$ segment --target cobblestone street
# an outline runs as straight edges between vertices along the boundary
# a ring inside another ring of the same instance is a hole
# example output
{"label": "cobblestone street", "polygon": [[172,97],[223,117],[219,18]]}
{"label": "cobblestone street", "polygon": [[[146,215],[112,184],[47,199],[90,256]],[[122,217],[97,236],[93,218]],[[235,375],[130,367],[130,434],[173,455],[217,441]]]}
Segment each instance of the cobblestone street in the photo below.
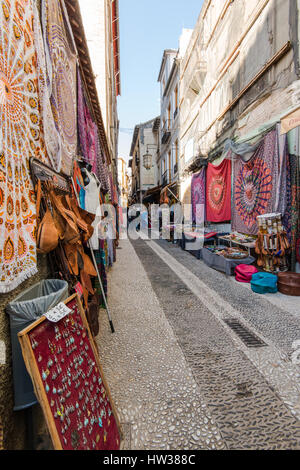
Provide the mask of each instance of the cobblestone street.
{"label": "cobblestone street", "polygon": [[[125,439],[125,449],[165,450],[212,449],[300,449],[300,394],[299,367],[291,362],[292,343],[300,337],[300,318],[292,301],[283,309],[280,294],[275,300],[253,294],[248,288],[209,268],[191,255],[164,241],[121,241],[117,262],[110,273],[110,280],[115,287],[109,299],[116,332],[111,334],[105,311],[101,311],[101,331],[97,340],[104,369],[123,427]],[[224,320],[236,318],[264,343],[264,347],[248,347]]]}

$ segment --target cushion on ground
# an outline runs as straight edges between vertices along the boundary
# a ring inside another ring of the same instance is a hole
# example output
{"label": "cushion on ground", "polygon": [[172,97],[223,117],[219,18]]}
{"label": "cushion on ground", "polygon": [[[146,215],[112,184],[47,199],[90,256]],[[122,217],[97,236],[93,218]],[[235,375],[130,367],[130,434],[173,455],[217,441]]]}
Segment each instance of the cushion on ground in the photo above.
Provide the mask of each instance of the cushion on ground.
{"label": "cushion on ground", "polygon": [[262,272],[258,272],[252,276],[251,285],[252,291],[256,293],[262,294],[269,293],[277,293],[278,290],[277,285],[277,276],[270,273]]}

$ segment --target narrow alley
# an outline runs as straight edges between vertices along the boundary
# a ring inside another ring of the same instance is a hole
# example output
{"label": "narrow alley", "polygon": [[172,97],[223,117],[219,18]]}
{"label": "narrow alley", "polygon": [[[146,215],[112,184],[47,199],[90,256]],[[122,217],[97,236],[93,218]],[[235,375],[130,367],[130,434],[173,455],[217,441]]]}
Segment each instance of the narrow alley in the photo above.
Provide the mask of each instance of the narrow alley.
{"label": "narrow alley", "polygon": [[132,469],[141,465],[203,465],[202,455],[231,459],[233,451],[278,451],[300,450],[300,0],[1,0],[0,15],[0,451],[3,458],[15,451],[30,451],[43,458],[42,451],[53,451],[53,460],[69,451],[86,465],[122,465]]}
{"label": "narrow alley", "polygon": [[[299,310],[291,303],[288,307],[276,296],[276,306],[269,296],[260,297],[244,286],[242,296],[235,280],[209,268],[188,253],[165,241],[135,241],[123,240],[118,251],[118,261],[110,274],[110,280],[115,286],[108,303],[114,313],[116,332],[112,336],[103,311],[101,321],[103,328],[97,338],[100,355],[125,434],[125,449],[191,449],[300,449],[300,433],[299,366],[291,363],[292,343],[300,337]],[[227,324],[225,320],[235,318],[264,345],[249,347]]]}

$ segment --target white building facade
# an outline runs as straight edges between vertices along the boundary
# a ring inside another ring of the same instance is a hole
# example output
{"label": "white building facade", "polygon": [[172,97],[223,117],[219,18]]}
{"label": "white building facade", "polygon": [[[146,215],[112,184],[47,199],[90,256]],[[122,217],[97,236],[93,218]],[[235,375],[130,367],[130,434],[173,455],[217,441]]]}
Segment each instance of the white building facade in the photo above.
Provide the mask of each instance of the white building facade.
{"label": "white building facade", "polygon": [[174,182],[178,176],[179,144],[179,81],[178,50],[165,50],[163,56],[161,67],[158,79],[160,83],[161,113],[160,138],[160,152],[158,156],[159,184],[164,187]]}
{"label": "white building facade", "polygon": [[160,118],[159,117],[140,124],[135,127],[131,147],[130,155],[132,158],[130,161],[130,167],[132,170],[131,194],[130,203],[143,203],[143,198],[146,192],[156,187],[159,179],[157,164],[157,158],[159,146],[159,132]]}
{"label": "white building facade", "polygon": [[281,117],[298,107],[300,103],[299,68],[299,1],[281,0],[259,0],[254,2],[245,0],[230,1],[205,0],[195,28],[180,66],[180,149],[180,163],[182,175],[181,201],[190,203],[190,177],[185,177],[185,171],[197,157],[209,157],[218,152],[227,138],[240,141],[256,135],[260,128],[279,121]]}

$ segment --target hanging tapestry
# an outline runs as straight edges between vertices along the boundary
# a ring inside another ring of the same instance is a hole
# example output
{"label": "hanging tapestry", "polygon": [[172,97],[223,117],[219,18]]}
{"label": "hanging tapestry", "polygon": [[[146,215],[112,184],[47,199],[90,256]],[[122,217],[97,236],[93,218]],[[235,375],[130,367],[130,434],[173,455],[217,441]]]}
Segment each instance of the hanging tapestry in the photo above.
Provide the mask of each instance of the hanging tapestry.
{"label": "hanging tapestry", "polygon": [[204,224],[205,218],[205,194],[206,186],[205,188],[206,178],[206,168],[202,168],[198,174],[193,175],[191,185],[191,192],[192,214],[192,223],[196,223],[198,225]]}
{"label": "hanging tapestry", "polygon": [[113,176],[111,172],[109,173],[110,191],[109,189],[110,198],[111,202],[115,205],[119,204],[118,203],[118,197],[115,184],[114,185]]}
{"label": "hanging tapestry", "polygon": [[88,160],[92,167],[92,172],[96,173],[95,172],[97,168],[97,144],[96,140],[97,134],[97,125],[91,120],[90,119],[89,126],[88,139],[89,147],[89,151]]}
{"label": "hanging tapestry", "polygon": [[29,158],[35,157],[48,164],[45,154],[41,120],[39,112],[40,107],[37,86],[36,55],[34,45],[33,22],[33,5],[32,0],[22,0],[11,2],[7,0],[2,0],[0,12],[0,154],[0,293],[5,293],[14,289],[25,280],[37,272],[36,263],[36,216],[35,197],[29,173]]}
{"label": "hanging tapestry", "polygon": [[282,222],[284,228],[285,228],[289,242],[291,243],[292,235],[292,191],[291,182],[292,184],[291,177],[291,159],[289,154],[287,152],[285,164],[286,168],[286,175],[284,197],[285,195],[285,209],[282,211],[275,211],[283,213]]}
{"label": "hanging tapestry", "polygon": [[80,74],[79,69],[77,74],[78,88],[77,96],[78,100],[78,125],[79,141],[83,157],[87,161],[91,164],[92,168],[92,172],[96,174],[99,179],[100,179],[98,164],[98,129],[97,124],[93,122],[85,97],[84,93],[83,84]]}
{"label": "hanging tapestry", "polygon": [[295,272],[297,257],[297,241],[299,247],[300,231],[300,221],[299,217],[300,209],[300,172],[299,157],[294,155],[290,155],[291,177],[291,270]]}
{"label": "hanging tapestry", "polygon": [[247,234],[256,234],[258,230],[257,220],[257,216],[269,213],[274,212],[276,203],[277,195],[276,189],[279,183],[279,148],[276,128],[265,136],[257,149],[251,159],[245,162],[239,157],[234,164],[234,178],[233,213],[232,228],[236,231]]}
{"label": "hanging tapestry", "polygon": [[78,131],[78,137],[82,155],[86,160],[88,153],[87,146],[87,139],[86,116],[86,104],[84,94],[82,81],[80,73],[78,68],[77,75],[77,109]]}
{"label": "hanging tapestry", "polygon": [[231,160],[225,158],[219,166],[215,166],[210,163],[208,165],[206,175],[206,221],[217,223],[231,220]]}
{"label": "hanging tapestry", "polygon": [[101,150],[99,136],[98,132],[97,135],[97,171],[95,172],[101,184],[101,189],[105,191],[108,191],[109,186],[108,177],[108,172],[106,162],[106,160]]}
{"label": "hanging tapestry", "polygon": [[44,139],[48,157],[50,160],[53,168],[58,172],[60,172],[61,166],[61,141],[60,136],[56,128],[52,111],[50,97],[51,93],[50,86],[50,80],[47,74],[46,59],[42,32],[41,28],[39,12],[35,2],[33,2],[34,14],[34,38],[37,60],[37,68],[38,86],[40,105],[40,109],[43,126]]}
{"label": "hanging tapestry", "polygon": [[61,8],[61,3],[56,0],[42,0],[41,5],[42,19],[48,74],[50,80],[51,100],[51,105],[56,127],[61,139],[61,171],[67,175],[71,175],[73,167],[73,160],[77,151],[77,124],[76,81],[76,57],[74,47],[70,45],[72,41],[72,34],[70,29],[67,24],[67,20]]}

